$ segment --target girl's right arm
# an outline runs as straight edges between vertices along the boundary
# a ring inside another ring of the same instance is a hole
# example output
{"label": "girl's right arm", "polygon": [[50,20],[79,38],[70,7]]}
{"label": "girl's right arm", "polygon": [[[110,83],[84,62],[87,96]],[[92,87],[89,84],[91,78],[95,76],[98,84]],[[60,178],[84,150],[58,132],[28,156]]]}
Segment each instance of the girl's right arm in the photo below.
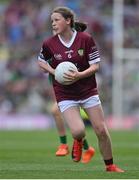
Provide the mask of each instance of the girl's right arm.
{"label": "girl's right arm", "polygon": [[38,59],[38,64],[40,68],[41,69],[46,72],[47,72],[53,75],[55,74],[55,70],[48,64],[50,63],[44,63],[46,62],[40,61]]}

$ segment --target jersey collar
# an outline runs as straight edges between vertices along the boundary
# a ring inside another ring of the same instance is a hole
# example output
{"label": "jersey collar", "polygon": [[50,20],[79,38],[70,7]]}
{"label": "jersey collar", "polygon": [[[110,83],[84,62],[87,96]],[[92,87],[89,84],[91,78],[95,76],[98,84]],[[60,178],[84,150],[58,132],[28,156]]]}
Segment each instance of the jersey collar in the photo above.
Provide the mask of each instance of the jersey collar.
{"label": "jersey collar", "polygon": [[64,46],[68,48],[71,47],[71,46],[73,43],[76,37],[77,33],[77,32],[78,31],[74,30],[71,40],[67,43],[64,42],[60,36],[59,34],[58,37],[60,41]]}

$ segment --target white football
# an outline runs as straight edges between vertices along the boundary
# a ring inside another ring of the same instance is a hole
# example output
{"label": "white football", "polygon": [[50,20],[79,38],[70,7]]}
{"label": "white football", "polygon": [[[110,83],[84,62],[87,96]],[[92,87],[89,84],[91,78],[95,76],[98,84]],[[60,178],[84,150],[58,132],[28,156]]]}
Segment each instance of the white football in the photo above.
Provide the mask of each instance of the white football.
{"label": "white football", "polygon": [[74,83],[76,81],[73,81],[67,82],[63,75],[65,74],[63,73],[66,73],[71,70],[76,71],[78,71],[76,66],[71,62],[67,61],[61,63],[56,67],[55,72],[55,80],[57,80],[60,84],[65,85],[69,85]]}

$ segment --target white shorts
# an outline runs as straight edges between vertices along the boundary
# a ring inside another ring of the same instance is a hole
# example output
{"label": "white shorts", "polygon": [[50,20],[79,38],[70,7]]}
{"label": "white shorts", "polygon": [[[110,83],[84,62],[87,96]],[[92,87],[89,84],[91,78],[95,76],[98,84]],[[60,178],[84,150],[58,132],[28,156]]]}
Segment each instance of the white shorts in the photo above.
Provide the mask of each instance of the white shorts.
{"label": "white shorts", "polygon": [[78,101],[74,100],[64,100],[58,103],[58,105],[60,109],[61,112],[63,112],[69,108],[75,106],[79,107],[79,106],[85,109],[88,108],[93,107],[97,105],[101,104],[101,102],[99,98],[99,95],[96,95],[92,96],[84,100],[76,100]]}

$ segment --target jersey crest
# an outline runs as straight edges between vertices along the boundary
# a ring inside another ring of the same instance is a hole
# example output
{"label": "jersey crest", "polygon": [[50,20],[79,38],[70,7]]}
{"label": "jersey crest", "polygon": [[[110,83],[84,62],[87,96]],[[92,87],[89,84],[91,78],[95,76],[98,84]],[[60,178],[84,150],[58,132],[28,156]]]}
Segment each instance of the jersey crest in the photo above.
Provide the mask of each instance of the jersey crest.
{"label": "jersey crest", "polygon": [[84,49],[79,49],[78,52],[79,56],[83,56],[84,54]]}

